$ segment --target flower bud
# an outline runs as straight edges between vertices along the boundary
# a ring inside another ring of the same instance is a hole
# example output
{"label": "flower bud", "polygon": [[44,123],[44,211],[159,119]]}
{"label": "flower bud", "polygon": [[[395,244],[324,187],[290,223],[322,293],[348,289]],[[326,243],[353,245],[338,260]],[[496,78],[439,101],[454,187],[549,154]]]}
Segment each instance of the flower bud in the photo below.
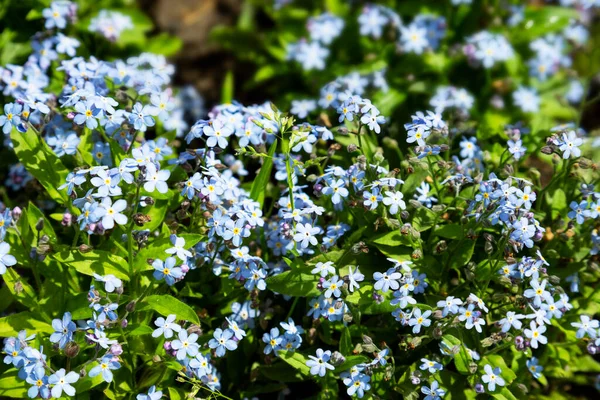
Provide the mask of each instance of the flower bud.
{"label": "flower bud", "polygon": [[93,247],[85,244],[81,244],[78,248],[78,250],[82,253],[87,253],[93,250]]}
{"label": "flower bud", "polygon": [[122,319],[121,323],[121,327],[124,328],[126,328],[128,325],[128,320],[126,319]]}
{"label": "flower bud", "polygon": [[171,342],[170,341],[166,341],[163,345],[164,350],[168,352],[172,350]]}
{"label": "flower bud", "polygon": [[540,151],[542,151],[540,152],[547,155],[551,155],[553,152],[553,150],[551,146],[543,146]]}
{"label": "flower bud", "polygon": [[79,352],[80,348],[78,344],[76,342],[72,341],[66,344],[65,349],[65,355],[70,358],[73,358],[77,356]]}
{"label": "flower bud", "polygon": [[17,206],[12,209],[11,214],[12,218],[15,222],[18,221],[22,214],[22,210],[21,208]]}
{"label": "flower bud", "polygon": [[587,158],[583,157],[580,157],[578,161],[579,167],[583,169],[587,169],[592,168],[593,164],[593,162]]}
{"label": "flower bud", "polygon": [[202,335],[202,329],[199,325],[193,324],[187,329],[188,334],[194,334],[194,333],[200,336]]}
{"label": "flower bud", "polygon": [[382,143],[386,148],[394,150],[399,148],[399,146],[397,140],[390,138],[392,137],[387,136],[382,139]]}
{"label": "flower bud", "polygon": [[114,355],[117,356],[121,355],[123,352],[122,346],[118,343],[115,343],[111,345],[109,352]]}
{"label": "flower bud", "polygon": [[338,351],[334,351],[332,354],[330,359],[333,365],[339,365],[345,362],[346,360],[344,356],[339,352]]}
{"label": "flower bud", "polygon": [[358,149],[357,145],[355,144],[349,144],[347,147],[347,151],[350,153],[356,152]]}
{"label": "flower bud", "polygon": [[475,389],[476,393],[480,393],[480,394],[485,392],[485,389],[482,383],[478,383],[475,385]]}
{"label": "flower bud", "polygon": [[35,227],[38,232],[44,229],[44,220],[43,218],[39,218],[37,222],[35,226]]}
{"label": "flower bud", "polygon": [[130,313],[132,313],[134,310],[135,312],[136,302],[134,299],[133,301],[129,302],[126,306],[126,311]]}
{"label": "flower bud", "polygon": [[486,241],[484,245],[484,250],[487,255],[492,254],[494,250],[494,247],[492,243],[488,241]]}
{"label": "flower bud", "polygon": [[72,214],[68,212],[65,212],[63,215],[61,223],[61,225],[68,227],[71,226],[72,222]]}

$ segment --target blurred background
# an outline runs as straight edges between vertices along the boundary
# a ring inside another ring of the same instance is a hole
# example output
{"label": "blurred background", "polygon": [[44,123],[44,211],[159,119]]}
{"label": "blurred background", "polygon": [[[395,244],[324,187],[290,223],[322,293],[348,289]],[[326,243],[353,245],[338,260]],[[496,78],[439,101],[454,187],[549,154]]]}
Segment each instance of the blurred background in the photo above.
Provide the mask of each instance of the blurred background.
{"label": "blurred background", "polygon": [[[444,83],[466,88],[477,98],[476,111],[470,114],[498,125],[515,123],[509,109],[490,111],[489,102],[497,95],[506,97],[517,85],[528,82],[527,58],[531,53],[530,42],[546,35],[560,33],[575,20],[584,24],[589,36],[583,45],[569,46],[565,53],[573,62],[538,85],[538,91],[551,93],[542,103],[542,109],[553,122],[568,122],[577,113],[564,108],[564,102],[556,101],[557,90],[578,78],[585,86],[585,98],[592,99],[598,95],[598,85],[594,77],[600,66],[600,55],[597,51],[600,33],[595,12],[562,7],[558,1],[519,1],[479,0],[470,5],[457,5],[461,0],[382,1],[334,0],[311,1],[297,0],[82,0],[76,1],[80,21],[75,26],[83,40],[88,54],[107,59],[123,58],[144,51],[165,54],[176,68],[175,85],[191,85],[199,91],[207,107],[234,99],[244,103],[260,103],[273,100],[280,108],[289,107],[293,99],[317,98],[322,87],[337,78],[355,72],[365,74],[383,69],[387,83],[393,88],[384,95],[374,93],[374,98],[385,101],[383,113],[405,119],[416,110],[425,109],[437,86]],[[422,14],[438,17],[444,29],[442,44],[421,54],[403,52],[393,29],[386,29],[378,40],[359,34],[357,16],[372,4],[386,7],[397,13],[405,24]],[[23,64],[31,50],[29,40],[44,27],[40,10],[50,2],[45,0],[0,0],[0,65]],[[289,46],[310,37],[307,29],[311,19],[324,13],[330,13],[343,19],[345,24],[341,35],[333,40],[325,68],[309,70],[290,60]],[[498,31],[502,28],[517,52],[517,59],[501,69],[472,68],[464,58],[456,57],[466,37],[482,30]],[[102,9],[118,11],[131,17],[135,27],[125,30],[117,40],[106,41],[86,29]],[[600,124],[597,103],[587,105],[580,125],[590,132]],[[522,28],[530,21],[534,21],[533,28]],[[506,29],[512,18],[518,23]]]}

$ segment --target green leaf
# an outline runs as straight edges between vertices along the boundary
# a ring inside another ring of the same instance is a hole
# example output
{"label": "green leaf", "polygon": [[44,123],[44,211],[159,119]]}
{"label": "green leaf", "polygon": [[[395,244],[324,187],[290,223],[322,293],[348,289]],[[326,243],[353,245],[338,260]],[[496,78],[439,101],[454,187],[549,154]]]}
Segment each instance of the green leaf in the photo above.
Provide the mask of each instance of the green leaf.
{"label": "green leaf", "polygon": [[127,335],[130,336],[138,336],[152,334],[153,330],[150,326],[143,324],[132,325],[133,325],[127,327]]}
{"label": "green leaf", "polygon": [[27,311],[0,318],[0,337],[7,337],[16,336],[20,331],[24,329],[28,331],[28,333],[47,333],[49,334],[55,331],[50,324],[41,320],[40,314]]}
{"label": "green leaf", "polygon": [[156,54],[161,54],[168,57],[176,54],[183,46],[183,42],[180,38],[170,35],[166,32],[162,32],[156,36],[152,37],[149,41],[148,45],[145,51]]}
{"label": "green leaf", "polygon": [[27,307],[34,309],[38,307],[37,303],[38,299],[35,292],[29,284],[20,277],[17,271],[13,268],[7,268],[7,272],[2,276],[5,282],[7,287],[17,301]]}
{"label": "green leaf", "polygon": [[44,221],[43,228],[40,233],[42,235],[47,235],[51,242],[55,242],[57,237],[55,232],[50,222],[46,217],[42,211],[32,203],[30,202],[28,206],[26,215],[32,232],[35,232],[37,237],[36,225],[40,219]]}
{"label": "green leaf", "polygon": [[342,355],[347,355],[351,354],[354,348],[352,344],[352,340],[349,328],[347,326],[342,329],[339,348]]}
{"label": "green leaf", "polygon": [[437,214],[428,208],[426,207],[419,207],[414,214],[413,220],[413,224],[414,228],[421,232],[425,231],[432,228],[437,218]]}
{"label": "green leaf", "polygon": [[168,387],[169,399],[172,400],[185,400],[186,396],[185,392],[181,389],[177,388]]}
{"label": "green leaf", "polygon": [[457,242],[452,251],[449,266],[450,264],[450,268],[458,269],[462,267],[470,261],[472,256],[474,252],[476,241],[469,239],[465,239],[465,240]]}
{"label": "green leaf", "polygon": [[307,358],[301,354],[297,352],[287,351],[279,351],[280,358],[295,369],[301,373],[305,375],[310,375],[310,368],[306,364]]}
{"label": "green leaf", "polygon": [[510,385],[516,378],[515,372],[507,366],[503,356],[496,354],[491,354],[483,357],[479,365],[481,372],[484,370],[485,365],[489,364],[493,368],[499,367],[501,370],[501,376],[506,380],[506,386]]}
{"label": "green leaf", "polygon": [[269,149],[268,153],[268,157],[264,158],[263,164],[258,175],[254,181],[251,188],[250,197],[259,203],[262,208],[264,202],[266,189],[269,182],[273,165],[273,156],[277,148],[278,142],[276,138]]}
{"label": "green leaf", "polygon": [[435,229],[434,234],[440,237],[448,239],[458,239],[462,238],[462,227],[457,224],[447,224]]}
{"label": "green leaf", "polygon": [[530,6],[525,10],[523,22],[523,27],[511,30],[511,42],[520,43],[531,42],[534,38],[558,31],[564,28],[568,25],[570,20],[576,20],[578,17],[578,11],[573,8],[543,5],[543,7],[535,6]]}
{"label": "green leaf", "polygon": [[[136,256],[134,260],[134,269],[137,271],[153,270],[152,266],[148,264],[147,259],[158,259],[165,260],[169,255],[164,251],[167,249],[173,247],[169,237],[157,239],[141,250]],[[192,248],[206,236],[198,234],[191,234],[185,233],[177,235],[185,240],[185,248]]]}
{"label": "green leaf", "polygon": [[77,148],[79,151],[83,160],[83,162],[90,166],[94,165],[95,163],[92,152],[94,147],[94,143],[92,139],[92,130],[88,129],[89,128],[84,128],[83,133],[80,137],[80,142]]}
{"label": "green leaf", "polygon": [[226,75],[224,79],[221,91],[221,103],[228,104],[232,102],[234,97],[234,77],[233,73],[230,69]]}
{"label": "green leaf", "polygon": [[498,388],[496,393],[491,393],[491,396],[496,399],[501,400],[517,400],[517,397],[511,393],[511,392],[508,388],[504,387],[502,387],[499,391]]}
{"label": "green leaf", "polygon": [[28,386],[25,381],[18,378],[16,369],[12,368],[0,376],[0,398],[13,398],[24,399],[28,397],[27,394]]}
{"label": "green leaf", "polygon": [[471,361],[471,357],[469,353],[466,349],[461,340],[456,337],[452,335],[447,334],[442,336],[442,341],[451,348],[459,345],[460,349],[459,351],[454,357],[454,362],[457,369],[461,374],[466,375],[472,375],[470,368]]}
{"label": "green leaf", "polygon": [[300,272],[296,268],[296,270],[287,271],[277,275],[270,277],[266,279],[267,288],[273,291],[284,295],[305,297],[310,296],[317,296],[321,293],[317,288],[318,276]]}
{"label": "green leaf", "polygon": [[91,276],[95,273],[99,275],[106,275],[111,274],[122,280],[129,280],[128,268],[128,264],[123,258],[105,251],[95,249],[87,253],[82,253],[76,249],[72,251],[66,250],[51,255],[51,258],[70,267],[74,268],[80,273]]}
{"label": "green leaf", "polygon": [[145,298],[137,307],[138,310],[145,310],[150,309],[155,311],[164,316],[167,316],[171,314],[176,314],[177,319],[189,321],[199,325],[200,321],[197,315],[191,307],[172,296],[164,294],[165,295],[152,295]]}
{"label": "green leaf", "polygon": [[68,171],[61,161],[40,137],[30,128],[25,134],[13,129],[10,135],[16,155],[27,170],[32,175],[42,184],[52,199],[63,205],[69,204],[69,199],[66,190],[57,190],[58,187],[64,184]]}
{"label": "green leaf", "polygon": [[377,245],[392,246],[413,246],[413,241],[411,235],[407,234],[407,235],[402,234],[399,230],[396,230],[379,235],[370,240],[373,244]]}
{"label": "green leaf", "polygon": [[358,364],[367,363],[370,361],[366,356],[360,355],[354,355],[356,356],[351,356],[345,357],[345,361],[341,364],[335,368],[334,372],[339,373],[347,370]]}

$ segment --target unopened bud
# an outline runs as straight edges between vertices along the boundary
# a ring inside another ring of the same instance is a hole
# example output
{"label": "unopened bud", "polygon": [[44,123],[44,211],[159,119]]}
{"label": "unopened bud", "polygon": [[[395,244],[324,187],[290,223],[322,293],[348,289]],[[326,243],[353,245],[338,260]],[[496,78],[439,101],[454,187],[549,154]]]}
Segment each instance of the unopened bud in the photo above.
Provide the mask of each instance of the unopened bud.
{"label": "unopened bud", "polygon": [[85,244],[81,244],[78,248],[78,250],[82,253],[87,253],[93,250],[93,247]]}
{"label": "unopened bud", "polygon": [[40,218],[37,222],[35,226],[36,230],[39,231],[43,230],[44,228],[44,219],[42,218]]}
{"label": "unopened bud", "polygon": [[130,302],[126,305],[126,310],[127,312],[132,313],[135,309],[136,305],[136,301],[135,300]]}
{"label": "unopened bud", "polygon": [[118,343],[115,343],[111,345],[109,352],[114,355],[117,356],[121,355],[123,352],[122,346]]}
{"label": "unopened bud", "polygon": [[541,149],[541,151],[543,154],[550,155],[553,153],[553,150],[551,146],[543,146]]}
{"label": "unopened bud", "polygon": [[17,221],[18,221],[22,214],[22,209],[19,207],[14,207],[11,212],[12,219],[16,222]]}
{"label": "unopened bud", "polygon": [[72,341],[66,344],[65,349],[65,355],[70,358],[73,358],[77,356],[80,350],[79,346],[76,342]]}
{"label": "unopened bud", "polygon": [[338,365],[342,364],[346,360],[344,356],[339,352],[338,351],[334,351],[332,354],[330,359],[333,365]]}
{"label": "unopened bud", "polygon": [[201,334],[202,336],[202,330],[200,326],[195,324],[192,324],[187,330],[188,334],[194,334],[194,333],[200,336]]}
{"label": "unopened bud", "polygon": [[393,149],[393,150],[399,148],[397,140],[390,138],[392,137],[386,136],[382,139],[382,143],[386,148]]}
{"label": "unopened bud", "polygon": [[591,168],[593,164],[592,161],[584,157],[581,157],[578,161],[579,166],[583,169],[587,169]]}

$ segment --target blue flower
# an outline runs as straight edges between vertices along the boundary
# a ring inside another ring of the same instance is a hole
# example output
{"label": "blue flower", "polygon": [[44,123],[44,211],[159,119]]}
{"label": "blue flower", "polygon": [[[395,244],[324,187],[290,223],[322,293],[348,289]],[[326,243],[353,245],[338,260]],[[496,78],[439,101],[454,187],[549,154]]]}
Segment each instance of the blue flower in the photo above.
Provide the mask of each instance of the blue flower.
{"label": "blue flower", "polygon": [[421,392],[427,396],[423,399],[426,400],[438,400],[445,395],[445,391],[439,388],[439,384],[438,382],[434,380],[431,385],[430,387],[424,386],[421,388]]}
{"label": "blue flower", "polygon": [[269,354],[273,351],[276,355],[276,351],[280,349],[280,345],[283,339],[280,335],[279,329],[275,327],[270,329],[270,333],[264,333],[262,339],[262,340],[266,345],[264,349],[264,354]]}
{"label": "blue flower", "polygon": [[526,363],[528,369],[534,378],[539,379],[542,377],[541,371],[542,373],[543,367],[539,365],[538,364],[538,359],[535,357],[531,357],[531,359],[528,359]]}
{"label": "blue flower", "polygon": [[80,229],[83,230],[86,226],[99,221],[99,219],[103,217],[106,212],[105,208],[99,207],[99,203],[95,202],[86,202],[83,207],[82,212],[77,218],[77,221],[80,222]]}
{"label": "blue flower", "polygon": [[343,379],[343,383],[347,386],[347,395],[352,396],[356,394],[358,398],[363,398],[365,391],[369,391],[371,387],[369,383],[371,378],[371,377],[365,374],[361,373],[355,373]]}
{"label": "blue flower", "polygon": [[310,373],[313,375],[317,375],[321,377],[325,376],[327,369],[334,370],[334,366],[328,363],[330,359],[331,355],[331,350],[323,351],[320,347],[316,352],[316,356],[308,355],[309,359],[306,364],[310,369]]}
{"label": "blue flower", "polygon": [[173,285],[177,279],[180,279],[183,275],[181,268],[175,266],[177,260],[173,257],[168,257],[164,262],[159,259],[155,259],[152,265],[155,270],[153,274],[154,278],[158,280],[164,279],[169,286]]}
{"label": "blue flower", "polygon": [[583,139],[577,137],[576,131],[569,131],[568,134],[563,132],[563,139],[560,143],[559,149],[563,152],[563,159],[573,158],[577,158],[581,155],[581,151],[579,148],[583,143]]}
{"label": "blue flower", "polygon": [[48,378],[45,374],[45,370],[43,366],[39,365],[34,368],[26,378],[26,382],[32,385],[29,389],[27,393],[30,398],[35,398],[39,396],[45,399],[50,398],[50,390],[48,384]]}
{"label": "blue flower", "polygon": [[346,198],[350,192],[345,188],[345,182],[341,179],[337,180],[333,180],[329,182],[329,186],[327,186],[322,189],[322,193],[326,195],[332,195],[332,204],[337,204],[341,202],[343,198]]}
{"label": "blue flower", "polygon": [[401,273],[397,272],[395,268],[389,268],[385,273],[375,272],[373,275],[373,279],[376,281],[374,285],[374,290],[380,290],[386,293],[390,288],[393,290],[397,290],[399,287],[399,281],[402,277]]}
{"label": "blue flower", "polygon": [[482,381],[488,384],[488,391],[495,391],[496,385],[501,386],[505,385],[504,379],[500,375],[502,370],[498,367],[492,369],[491,365],[487,364],[484,368],[485,373],[482,377]]}
{"label": "blue flower", "polygon": [[512,311],[506,312],[506,317],[497,322],[501,327],[501,331],[505,333],[509,331],[512,326],[517,330],[521,330],[522,325],[521,321],[519,320],[525,318],[525,316],[521,314],[517,314]]}
{"label": "blue flower", "polygon": [[444,317],[448,315],[448,313],[454,314],[458,313],[459,309],[459,306],[462,305],[462,300],[458,299],[453,296],[448,296],[445,300],[441,300],[437,302],[437,307],[443,307],[442,314],[443,318]]}
{"label": "blue flower", "polygon": [[333,296],[338,299],[341,295],[341,288],[343,285],[343,280],[336,275],[328,280],[324,281],[322,285],[325,290],[324,297],[329,298]]}
{"label": "blue flower", "polygon": [[169,314],[166,319],[162,317],[157,318],[154,323],[157,327],[157,329],[153,331],[152,336],[156,337],[160,336],[164,334],[164,337],[168,339],[172,337],[174,332],[180,332],[182,327],[175,323],[176,318],[176,314]]}
{"label": "blue flower", "polygon": [[296,232],[293,237],[294,241],[298,243],[303,249],[308,247],[309,243],[315,247],[318,243],[318,239],[313,235],[319,234],[322,230],[318,227],[313,227],[310,223],[300,224],[302,223],[296,225]]}
{"label": "blue flower", "polygon": [[0,126],[2,126],[2,129],[5,134],[9,134],[11,131],[13,126],[17,128],[20,132],[25,132],[26,130],[25,126],[21,122],[20,115],[22,110],[22,106],[17,103],[9,103],[4,105],[4,115],[0,115]]}
{"label": "blue flower", "polygon": [[584,200],[579,203],[579,205],[576,201],[572,201],[570,204],[571,211],[568,213],[568,217],[572,219],[575,219],[578,224],[582,224],[585,220],[585,217],[586,211],[588,207],[588,202]]}
{"label": "blue flower", "polygon": [[176,352],[176,356],[178,360],[182,360],[188,356],[191,357],[195,357],[199,350],[199,345],[196,343],[198,339],[198,335],[196,333],[188,334],[187,330],[183,329],[179,330],[178,339],[171,342],[171,346]]}
{"label": "blue flower", "polygon": [[70,195],[73,191],[75,185],[80,185],[86,181],[86,177],[83,175],[78,174],[71,172],[67,175],[66,179],[66,183],[65,183],[57,188],[60,190],[67,188],[67,194]]}
{"label": "blue flower", "polygon": [[99,361],[99,365],[96,366],[89,371],[89,376],[93,378],[101,373],[104,381],[110,383],[113,379],[113,374],[112,370],[120,369],[121,365],[112,355],[106,355]]}
{"label": "blue flower", "polygon": [[155,125],[155,121],[151,116],[153,113],[153,109],[149,105],[144,106],[138,102],[134,106],[130,114],[129,119],[130,123],[133,124],[134,128],[144,133],[147,129],[147,127],[151,127]]}
{"label": "blue flower", "polygon": [[79,378],[79,374],[73,371],[72,371],[67,374],[64,368],[61,368],[48,378],[48,384],[54,385],[51,391],[53,398],[61,398],[63,390],[68,396],[74,396],[76,392],[75,388],[70,384],[77,382]]}
{"label": "blue flower", "polygon": [[578,329],[576,333],[576,338],[580,339],[587,335],[594,340],[597,336],[597,331],[600,326],[600,322],[596,319],[592,319],[586,315],[580,315],[580,321],[582,322],[577,322],[571,323],[571,327],[572,326]]}
{"label": "blue flower", "polygon": [[428,370],[429,373],[433,374],[443,369],[443,365],[438,362],[429,360],[430,359],[422,358],[421,361],[422,363],[420,367],[421,370]]}
{"label": "blue flower", "polygon": [[46,141],[49,146],[53,148],[53,150],[58,157],[61,157],[66,154],[69,155],[74,155],[77,151],[77,146],[79,145],[80,141],[79,137],[75,133],[71,133],[67,134],[61,131],[57,131],[55,136],[49,137]]}
{"label": "blue flower", "polygon": [[429,327],[431,324],[431,320],[427,318],[431,315],[431,310],[427,310],[423,314],[419,308],[414,308],[412,314],[412,318],[410,319],[408,324],[413,327],[412,332],[416,334],[420,332],[422,326]]}
{"label": "blue flower", "polygon": [[224,356],[227,350],[233,351],[233,350],[237,349],[237,342],[231,338],[234,336],[234,331],[229,329],[223,330],[221,328],[217,328],[213,333],[213,337],[208,344],[211,349],[216,349],[215,351],[217,356],[220,357]]}
{"label": "blue flower", "polygon": [[0,275],[6,274],[6,267],[12,266],[16,264],[16,259],[13,255],[8,254],[10,250],[10,245],[5,242],[0,242]]}
{"label": "blue flower", "polygon": [[97,303],[92,306],[95,311],[100,313],[97,318],[98,322],[104,322],[107,318],[111,321],[117,320],[118,316],[115,311],[118,307],[118,303],[111,303],[104,305]]}
{"label": "blue flower", "polygon": [[95,107],[93,99],[89,99],[84,102],[82,101],[77,102],[74,107],[77,112],[73,120],[77,125],[81,125],[85,124],[88,129],[94,129],[98,127],[98,120],[95,118],[98,118],[102,110]]}
{"label": "blue flower", "polygon": [[149,390],[147,394],[139,394],[136,396],[136,400],[160,400],[162,397],[162,391],[157,391],[155,385],[154,385],[149,388]]}
{"label": "blue flower", "polygon": [[363,193],[364,205],[368,207],[371,211],[372,210],[376,209],[378,205],[378,202],[382,200],[382,196],[380,194],[379,189],[375,187],[376,188],[373,188],[372,192],[366,191]]}
{"label": "blue flower", "polygon": [[76,324],[72,321],[70,312],[66,312],[63,316],[62,320],[60,319],[54,319],[52,322],[53,329],[56,331],[50,336],[50,342],[54,343],[58,343],[59,348],[63,349],[68,342],[72,341],[73,334],[76,330]]}

